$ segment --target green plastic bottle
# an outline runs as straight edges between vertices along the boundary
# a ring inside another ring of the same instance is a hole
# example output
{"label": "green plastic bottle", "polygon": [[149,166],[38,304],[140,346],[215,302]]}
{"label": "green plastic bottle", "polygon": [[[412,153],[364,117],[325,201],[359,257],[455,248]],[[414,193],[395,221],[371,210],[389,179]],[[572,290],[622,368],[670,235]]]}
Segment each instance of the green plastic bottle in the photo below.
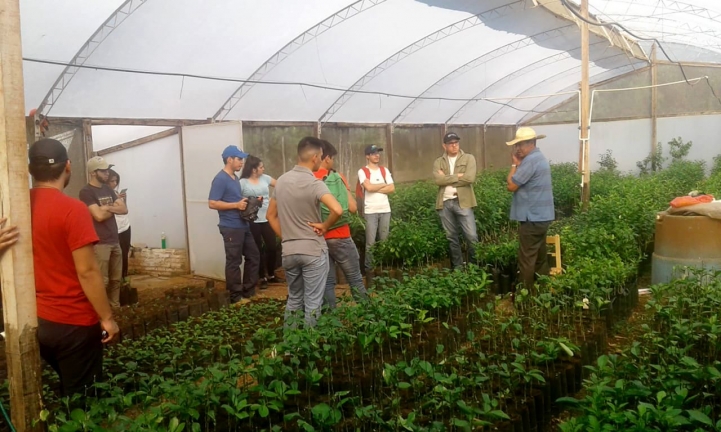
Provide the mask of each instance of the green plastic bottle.
{"label": "green plastic bottle", "polygon": [[166,236],[164,232],[162,232],[161,235],[161,249],[166,249]]}

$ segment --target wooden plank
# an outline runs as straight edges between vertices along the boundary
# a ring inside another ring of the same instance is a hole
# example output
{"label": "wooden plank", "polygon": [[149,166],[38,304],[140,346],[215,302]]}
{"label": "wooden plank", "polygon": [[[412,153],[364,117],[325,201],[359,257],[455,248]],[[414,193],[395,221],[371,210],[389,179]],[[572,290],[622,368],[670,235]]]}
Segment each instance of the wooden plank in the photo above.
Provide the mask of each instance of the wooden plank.
{"label": "wooden plank", "polygon": [[317,127],[317,122],[306,122],[298,121],[300,122],[286,121],[243,121],[243,126],[246,127]]}
{"label": "wooden plank", "polygon": [[[434,128],[432,127],[441,128],[443,125],[443,123],[433,123],[421,124],[393,123],[393,127],[397,129],[402,129],[425,128]],[[465,125],[457,124],[453,126],[457,126],[461,127]],[[476,124],[471,126],[477,126]]]}
{"label": "wooden plank", "polygon": [[[582,171],[583,178],[582,187],[582,206],[583,210],[587,210],[590,200],[590,161],[589,128],[590,124],[589,120],[590,102],[589,69],[589,63],[590,59],[589,50],[589,25],[585,22],[580,20],[581,36],[582,61],[581,70],[581,115],[580,152],[579,167]],[[588,0],[581,0],[581,17],[588,19],[589,15],[589,11]]]}
{"label": "wooden plank", "polygon": [[338,122],[326,122],[322,124],[323,128],[356,128],[360,127],[377,128],[383,128],[387,126],[387,123],[360,123]]}
{"label": "wooden plank", "polygon": [[[187,203],[186,182],[183,137],[180,129],[176,127],[175,132],[179,134],[179,146],[180,160],[181,182],[181,189],[183,210],[184,228],[186,243],[186,258],[189,268],[190,266],[190,258],[189,254],[190,248],[190,241],[188,220]],[[191,275],[193,272],[191,268]]]}
{"label": "wooden plank", "polygon": [[135,147],[158,140],[164,138],[175,135],[179,133],[179,128],[175,127],[168,130],[157,133],[144,137],[121,144],[120,144],[98,151],[96,155],[103,156],[112,153],[131,148]]}
{"label": "wooden plank", "polygon": [[20,233],[19,241],[0,257],[0,275],[5,325],[5,340],[12,422],[18,432],[43,431],[43,424],[39,421],[42,387],[39,349],[37,339],[37,320],[32,245],[31,215],[29,191],[28,157],[23,82],[19,0],[0,0],[0,214],[8,219],[8,224],[17,226]]}
{"label": "wooden plank", "polygon": [[209,120],[175,119],[141,119],[119,118],[94,118],[56,117],[48,118],[49,123],[67,123],[76,124],[86,120],[90,121],[91,125],[95,126],[106,125],[112,125],[155,126],[165,126],[169,127],[186,126],[205,124],[210,124]]}

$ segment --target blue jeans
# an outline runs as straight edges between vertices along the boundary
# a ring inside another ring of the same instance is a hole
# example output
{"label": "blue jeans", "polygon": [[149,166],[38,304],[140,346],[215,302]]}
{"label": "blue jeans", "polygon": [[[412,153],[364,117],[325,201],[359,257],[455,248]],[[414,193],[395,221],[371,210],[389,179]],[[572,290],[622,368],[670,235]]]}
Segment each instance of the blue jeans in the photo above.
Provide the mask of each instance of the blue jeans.
{"label": "blue jeans", "polygon": [[352,295],[357,302],[365,300],[369,297],[363,282],[360,266],[359,255],[355,244],[351,238],[343,238],[341,239],[326,239],[330,259],[329,262],[329,271],[325,287],[324,304],[332,308],[336,308],[336,297],[335,293],[336,279],[335,265],[337,264],[343,272],[350,286]]}
{"label": "blue jeans", "polygon": [[316,325],[317,319],[320,315],[324,294],[324,290],[329,268],[328,252],[324,249],[319,256],[315,256],[299,254],[288,255],[281,258],[288,286],[288,297],[285,314],[285,327],[295,327],[295,322],[290,322],[292,315],[296,315],[297,311],[304,311],[304,315],[306,326],[312,327]]}
{"label": "blue jeans", "polygon": [[473,263],[475,255],[475,247],[478,241],[474,212],[472,208],[460,209],[458,198],[444,201],[442,210],[438,210],[439,215],[449,243],[452,267],[455,268],[462,266],[464,261],[460,243],[459,236],[462,233],[465,238],[469,252],[469,261]]}
{"label": "blue jeans", "polygon": [[378,238],[382,241],[388,237],[390,224],[391,212],[385,213],[365,214],[366,226],[365,266],[365,270],[369,271],[373,269],[372,260],[371,248]]}

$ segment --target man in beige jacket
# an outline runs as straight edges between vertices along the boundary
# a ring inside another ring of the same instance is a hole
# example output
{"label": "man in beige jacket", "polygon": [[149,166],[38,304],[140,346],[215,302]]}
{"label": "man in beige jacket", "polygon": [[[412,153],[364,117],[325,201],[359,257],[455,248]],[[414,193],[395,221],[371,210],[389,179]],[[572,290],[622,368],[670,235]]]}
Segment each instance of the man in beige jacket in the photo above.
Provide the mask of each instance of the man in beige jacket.
{"label": "man in beige jacket", "polygon": [[460,138],[456,133],[450,132],[444,136],[443,141],[444,154],[435,160],[433,167],[433,173],[435,182],[439,187],[436,203],[436,209],[439,215],[449,243],[452,269],[463,266],[464,261],[459,238],[461,232],[465,238],[469,253],[468,262],[475,262],[475,248],[478,241],[477,231],[473,209],[477,204],[473,188],[476,175],[476,161],[473,155],[463,152],[460,148]]}

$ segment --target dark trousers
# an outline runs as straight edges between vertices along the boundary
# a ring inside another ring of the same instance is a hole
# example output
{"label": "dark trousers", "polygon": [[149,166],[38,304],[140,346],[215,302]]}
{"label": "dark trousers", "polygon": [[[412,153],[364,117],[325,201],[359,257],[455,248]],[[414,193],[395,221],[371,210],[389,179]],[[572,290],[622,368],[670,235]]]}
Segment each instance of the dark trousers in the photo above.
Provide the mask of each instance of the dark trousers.
{"label": "dark trousers", "polygon": [[547,232],[551,222],[521,222],[519,230],[519,240],[520,244],[518,257],[520,277],[520,282],[530,291],[534,291],[535,274],[548,275],[550,272],[550,267],[548,263],[546,241]]}
{"label": "dark trousers", "polygon": [[[223,238],[226,257],[225,273],[227,289],[230,293],[231,304],[237,302],[244,298],[249,298],[255,296],[255,287],[258,281],[258,272],[260,256],[256,245],[248,228],[238,229],[224,227],[220,227],[220,232]],[[240,267],[245,257],[245,264],[242,279]]]}
{"label": "dark trousers", "polygon": [[58,374],[60,378],[62,396],[70,396],[76,393],[86,395],[86,388],[102,379],[103,347],[101,341],[101,327],[99,323],[89,326],[80,326],[57,323],[38,318],[38,338],[41,356]]}
{"label": "dark trousers", "polygon": [[119,243],[121,248],[122,254],[122,275],[123,281],[128,275],[128,263],[131,244],[131,226],[127,230],[119,234]]}
{"label": "dark trousers", "polygon": [[276,268],[277,241],[275,233],[267,221],[262,223],[250,223],[250,230],[260,254],[259,277],[274,277],[274,272]]}

